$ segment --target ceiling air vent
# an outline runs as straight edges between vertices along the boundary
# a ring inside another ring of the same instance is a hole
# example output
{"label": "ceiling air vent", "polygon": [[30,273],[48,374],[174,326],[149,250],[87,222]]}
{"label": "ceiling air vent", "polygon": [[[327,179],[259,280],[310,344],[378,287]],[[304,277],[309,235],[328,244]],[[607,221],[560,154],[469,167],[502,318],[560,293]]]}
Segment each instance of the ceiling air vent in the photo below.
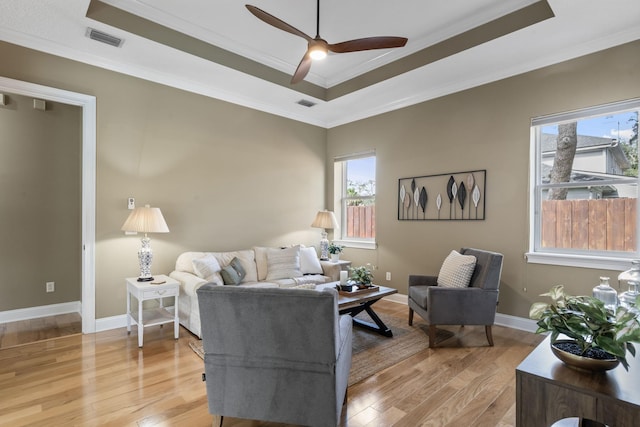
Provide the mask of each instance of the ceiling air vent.
{"label": "ceiling air vent", "polygon": [[308,100],[302,99],[300,100],[296,103],[305,107],[312,107],[317,104],[313,102]]}
{"label": "ceiling air vent", "polygon": [[91,28],[87,28],[86,36],[93,40],[107,44],[116,47],[121,47],[124,41],[123,39],[119,38],[97,30]]}

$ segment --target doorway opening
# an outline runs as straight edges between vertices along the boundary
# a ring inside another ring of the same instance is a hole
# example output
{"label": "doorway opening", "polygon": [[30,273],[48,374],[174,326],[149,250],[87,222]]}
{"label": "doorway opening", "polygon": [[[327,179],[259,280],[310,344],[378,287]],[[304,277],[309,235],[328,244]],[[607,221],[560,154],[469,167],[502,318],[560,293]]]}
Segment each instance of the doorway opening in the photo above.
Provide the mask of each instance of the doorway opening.
{"label": "doorway opening", "polygon": [[95,208],[96,158],[96,100],[94,96],[73,92],[8,78],[0,77],[0,92],[8,92],[31,97],[46,101],[51,101],[80,107],[82,111],[82,163],[81,208],[81,300],[82,333],[92,333],[96,331],[95,312]]}

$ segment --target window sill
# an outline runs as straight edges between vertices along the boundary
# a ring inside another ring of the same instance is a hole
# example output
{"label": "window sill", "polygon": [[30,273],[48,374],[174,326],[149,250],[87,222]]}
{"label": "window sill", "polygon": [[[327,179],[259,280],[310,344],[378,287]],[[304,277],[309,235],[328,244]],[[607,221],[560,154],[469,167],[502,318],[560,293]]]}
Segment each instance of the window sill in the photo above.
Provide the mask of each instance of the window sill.
{"label": "window sill", "polygon": [[599,256],[591,256],[568,254],[551,253],[529,252],[524,255],[528,263],[554,265],[575,267],[621,271],[629,269],[631,265],[631,260],[636,258],[618,258]]}
{"label": "window sill", "polygon": [[377,249],[377,243],[374,241],[365,241],[343,240],[335,240],[334,242],[342,246],[349,248],[351,248],[373,250]]}

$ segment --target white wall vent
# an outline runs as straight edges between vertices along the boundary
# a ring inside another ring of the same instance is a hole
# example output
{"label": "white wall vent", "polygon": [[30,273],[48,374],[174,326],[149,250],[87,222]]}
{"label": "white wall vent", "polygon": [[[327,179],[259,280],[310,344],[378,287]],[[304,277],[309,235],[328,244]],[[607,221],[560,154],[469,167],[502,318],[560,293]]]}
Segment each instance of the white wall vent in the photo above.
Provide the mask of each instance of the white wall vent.
{"label": "white wall vent", "polygon": [[119,38],[97,30],[91,28],[87,28],[85,35],[91,39],[97,41],[116,47],[121,47],[124,41],[123,39]]}

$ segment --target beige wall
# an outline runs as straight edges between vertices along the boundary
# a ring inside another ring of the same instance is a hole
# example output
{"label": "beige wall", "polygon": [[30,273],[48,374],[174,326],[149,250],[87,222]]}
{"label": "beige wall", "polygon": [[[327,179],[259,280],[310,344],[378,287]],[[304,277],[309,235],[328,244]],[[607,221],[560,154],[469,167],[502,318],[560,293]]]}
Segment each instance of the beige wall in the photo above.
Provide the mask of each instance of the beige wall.
{"label": "beige wall", "polygon": [[[138,238],[124,236],[119,230],[127,214],[126,197],[161,207],[172,233],[151,236],[156,257],[153,272],[169,272],[178,254],[184,250],[222,250],[247,247],[256,244],[316,243],[319,234],[308,226],[317,210],[324,207],[325,188],[332,188],[332,158],[337,155],[377,149],[377,229],[378,251],[347,249],[343,257],[359,264],[370,262],[378,266],[379,282],[397,287],[401,293],[406,293],[406,276],[411,273],[435,273],[450,249],[472,245],[505,253],[500,312],[524,317],[536,296],[558,282],[566,284],[571,292],[589,292],[601,274],[616,276],[617,272],[532,265],[522,259],[528,245],[528,178],[529,126],[531,117],[640,96],[640,41],[606,51],[340,127],[326,130],[122,75],[1,43],[0,55],[13,60],[0,62],[0,75],[97,96],[98,113],[97,182],[96,317],[123,314],[125,303],[123,277],[137,275]],[[471,170],[487,169],[487,220],[479,222],[399,222],[396,217],[397,179],[402,177]],[[383,281],[385,271],[392,271],[393,281]],[[332,200],[331,191],[326,191],[326,201]]]}
{"label": "beige wall", "polygon": [[319,240],[318,230],[309,227],[317,211],[324,208],[325,182],[326,130],[242,107],[0,42],[0,57],[12,59],[0,61],[0,75],[11,78],[97,96],[96,318],[122,314],[126,311],[124,278],[138,275],[137,252],[140,242],[138,237],[125,235],[119,230],[127,216],[126,199],[134,196],[138,205],[147,203],[161,208],[171,233],[151,235],[155,258],[151,273],[170,273],[179,253],[188,250],[226,250],[247,248],[256,245],[303,243],[311,246]]}
{"label": "beige wall", "polygon": [[[5,105],[0,107],[0,234],[0,311],[67,302],[80,301],[81,295],[80,255],[81,241],[80,203],[81,155],[81,108],[48,101],[46,111],[33,109],[33,98],[5,93]],[[55,282],[55,293],[45,293],[45,282]]]}
{"label": "beige wall", "polygon": [[[590,293],[602,274],[617,277],[618,272],[528,264],[523,258],[528,246],[528,182],[530,121],[532,117],[632,98],[640,96],[640,41],[619,47],[382,115],[332,129],[328,133],[328,158],[374,148],[377,154],[377,190],[376,211],[378,251],[347,249],[343,256],[359,263],[370,262],[378,266],[377,276],[380,283],[390,283],[405,294],[408,274],[437,274],[441,263],[451,249],[469,246],[498,251],[505,254],[499,312],[523,317],[527,317],[529,305],[554,284],[565,284],[570,292]],[[398,178],[472,170],[487,169],[486,221],[397,221]],[[385,271],[392,271],[392,282],[383,281]]]}

